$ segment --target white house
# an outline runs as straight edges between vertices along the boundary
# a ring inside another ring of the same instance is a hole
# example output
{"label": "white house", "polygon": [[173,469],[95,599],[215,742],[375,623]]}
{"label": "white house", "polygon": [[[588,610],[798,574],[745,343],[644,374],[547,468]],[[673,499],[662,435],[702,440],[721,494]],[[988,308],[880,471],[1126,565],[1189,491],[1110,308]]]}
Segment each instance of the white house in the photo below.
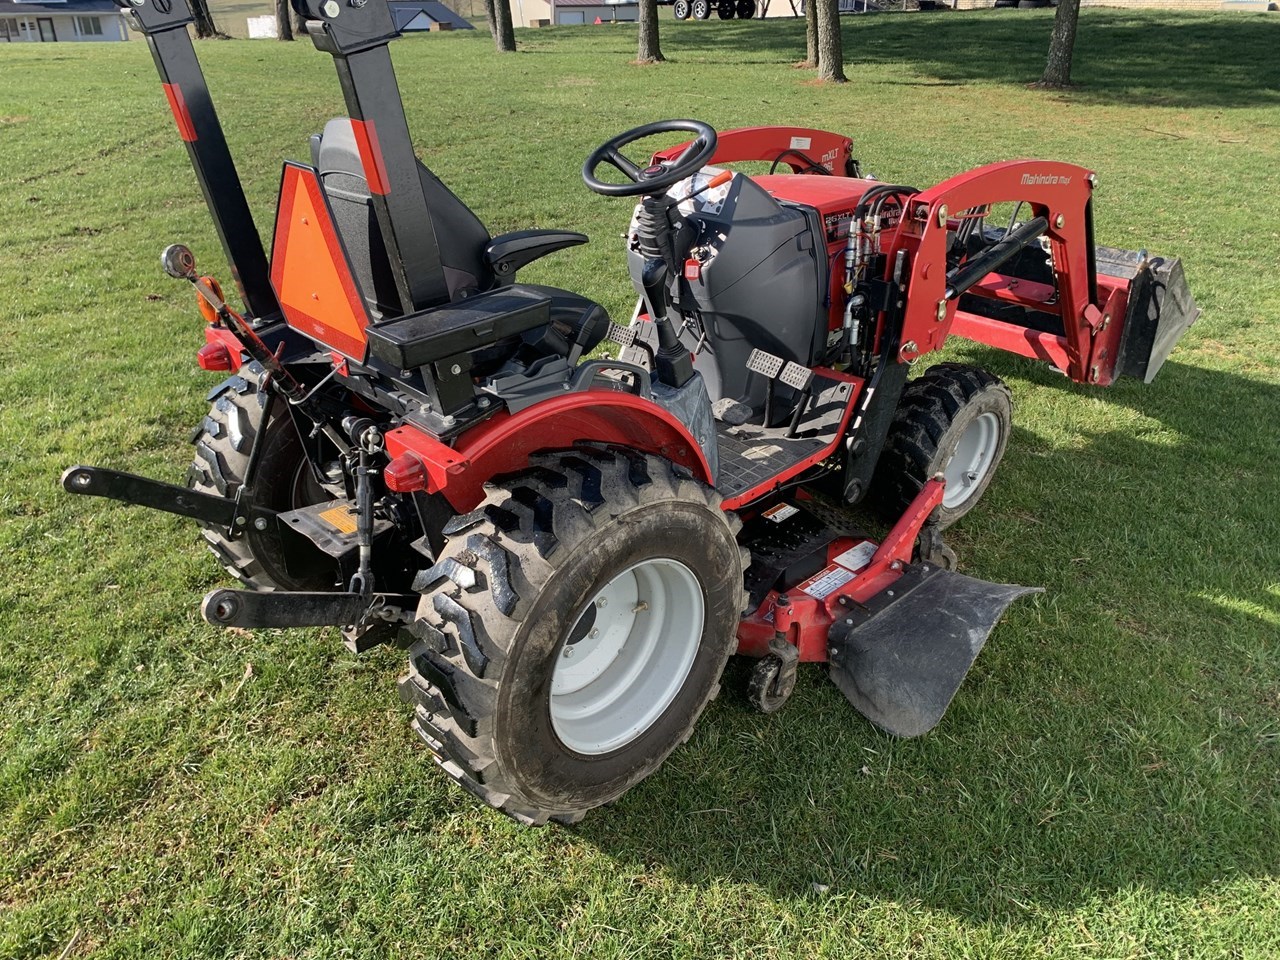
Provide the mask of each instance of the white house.
{"label": "white house", "polygon": [[638,19],[638,0],[618,0],[614,3],[607,0],[510,0],[514,26],[536,26],[592,24],[598,19],[603,22],[624,21],[633,22]]}
{"label": "white house", "polygon": [[0,0],[0,42],[46,42],[123,41],[128,39],[127,30],[119,9],[112,0]]}

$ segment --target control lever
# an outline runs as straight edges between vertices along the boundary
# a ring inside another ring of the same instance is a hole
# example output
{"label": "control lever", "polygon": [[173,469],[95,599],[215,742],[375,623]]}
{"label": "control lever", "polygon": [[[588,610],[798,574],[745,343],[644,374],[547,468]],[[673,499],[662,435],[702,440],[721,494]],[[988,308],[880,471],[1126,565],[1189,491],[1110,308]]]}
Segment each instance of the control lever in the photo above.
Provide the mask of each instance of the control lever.
{"label": "control lever", "polygon": [[306,391],[241,315],[231,309],[212,287],[197,273],[194,256],[190,248],[182,244],[172,244],[163,250],[160,258],[162,267],[169,276],[190,281],[199,295],[214,311],[219,318],[238,338],[252,357],[270,373],[272,379],[291,401],[298,402],[305,398]]}

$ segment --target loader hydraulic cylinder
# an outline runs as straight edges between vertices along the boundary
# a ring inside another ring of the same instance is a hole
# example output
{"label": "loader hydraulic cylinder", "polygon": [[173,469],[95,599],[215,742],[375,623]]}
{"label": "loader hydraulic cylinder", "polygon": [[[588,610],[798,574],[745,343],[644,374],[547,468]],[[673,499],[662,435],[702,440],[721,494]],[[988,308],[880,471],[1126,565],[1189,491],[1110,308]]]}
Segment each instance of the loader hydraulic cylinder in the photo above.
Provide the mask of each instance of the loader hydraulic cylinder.
{"label": "loader hydraulic cylinder", "polygon": [[1048,220],[1044,217],[1036,217],[1007,234],[999,241],[964,263],[948,274],[945,298],[951,300],[962,294],[988,274],[998,269],[1046,232],[1048,228]]}

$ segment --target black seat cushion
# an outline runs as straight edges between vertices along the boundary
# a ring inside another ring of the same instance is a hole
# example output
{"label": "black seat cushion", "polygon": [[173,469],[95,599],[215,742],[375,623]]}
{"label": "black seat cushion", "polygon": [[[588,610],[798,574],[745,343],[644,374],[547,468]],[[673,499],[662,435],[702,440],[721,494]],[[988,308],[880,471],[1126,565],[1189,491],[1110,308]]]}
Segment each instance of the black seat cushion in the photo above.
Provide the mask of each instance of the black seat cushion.
{"label": "black seat cushion", "polygon": [[[350,120],[344,117],[327,121],[322,136],[313,139],[313,157],[363,295],[377,317],[398,315],[399,301]],[[492,237],[477,216],[426,167],[418,162],[419,173],[437,238],[446,283],[452,300],[492,288],[498,281],[485,259],[485,251]]]}

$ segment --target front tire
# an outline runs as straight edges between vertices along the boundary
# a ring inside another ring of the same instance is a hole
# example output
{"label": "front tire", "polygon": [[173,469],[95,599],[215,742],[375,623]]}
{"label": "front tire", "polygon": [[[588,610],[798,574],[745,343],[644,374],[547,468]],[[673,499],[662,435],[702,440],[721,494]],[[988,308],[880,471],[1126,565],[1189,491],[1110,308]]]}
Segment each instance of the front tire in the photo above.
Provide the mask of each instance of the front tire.
{"label": "front tire", "polygon": [[689,0],[675,0],[673,7],[673,14],[675,20],[682,21],[687,20],[690,16],[691,12]]}
{"label": "front tire", "polygon": [[990,483],[1004,453],[1011,428],[1012,404],[1010,392],[1003,382],[983,369],[957,364],[940,364],[931,367],[905,387],[872,481],[871,497],[890,521],[907,509],[927,480],[940,473],[946,478],[946,491],[937,516],[939,530],[950,526],[974,508]]}
{"label": "front tire", "polygon": [[694,19],[703,21],[707,20],[710,16],[711,9],[710,0],[692,0],[691,9],[692,15]]}
{"label": "front tire", "polygon": [[401,695],[415,707],[414,725],[445,772],[476,796],[524,823],[574,822],[594,807],[612,801],[652,773],[691,732],[704,707],[718,692],[721,672],[736,643],[736,629],[745,601],[742,553],[715,491],[680,474],[666,461],[628,451],[586,449],[535,457],[530,470],[491,486],[480,508],[447,524],[448,542],[437,563],[414,584],[423,591]]}

